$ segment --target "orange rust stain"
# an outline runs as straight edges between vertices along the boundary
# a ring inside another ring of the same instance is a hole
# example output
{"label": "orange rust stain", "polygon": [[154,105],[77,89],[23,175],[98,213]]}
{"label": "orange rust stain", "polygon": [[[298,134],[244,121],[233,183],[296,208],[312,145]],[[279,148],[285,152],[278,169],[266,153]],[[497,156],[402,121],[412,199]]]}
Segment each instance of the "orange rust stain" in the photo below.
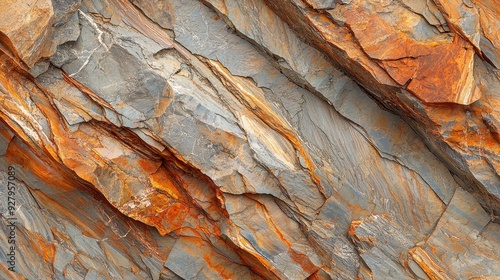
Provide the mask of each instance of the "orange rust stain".
{"label": "orange rust stain", "polygon": [[137,160],[137,162],[141,168],[143,168],[146,172],[151,173],[157,170],[158,166],[158,163],[155,161],[144,159],[141,158]]}
{"label": "orange rust stain", "polygon": [[310,275],[307,279],[308,280],[323,280],[324,278],[320,276],[318,272],[314,272],[314,273]]}
{"label": "orange rust stain", "polygon": [[[14,139],[9,146],[5,156],[12,163],[19,164],[24,170],[29,170],[43,182],[59,191],[62,195],[77,191],[79,189],[90,190],[79,181],[74,179],[72,172],[64,168],[60,168],[59,165],[53,162],[47,157],[43,157],[46,162],[41,162],[30,150],[25,150],[19,141]],[[57,202],[40,190],[30,189],[30,191],[40,204],[50,205],[52,211],[73,222],[80,227],[86,236],[99,236],[104,230],[104,228],[98,227],[91,228],[83,221],[74,214],[69,212]],[[85,202],[81,201],[81,197],[75,196],[74,201],[75,205],[85,205]]]}
{"label": "orange rust stain", "polygon": [[[419,55],[425,55],[431,53],[427,46],[410,38],[410,36],[402,32],[396,30],[385,21],[378,14],[369,12],[361,7],[353,9],[348,9],[344,14],[346,18],[346,24],[352,31],[355,37],[365,52],[371,57],[378,60],[395,60],[410,57],[415,57]],[[379,39],[384,37],[384,41]]]}
{"label": "orange rust stain", "polygon": [[[222,193],[219,188],[209,177],[204,174],[198,169],[188,164],[183,162],[175,157],[167,158],[167,163],[163,165],[166,171],[179,188],[179,190],[189,188],[189,184],[186,183],[182,178],[179,173],[182,172],[187,175],[196,177],[206,183],[215,193],[219,205],[216,205],[220,215],[226,218],[229,218],[229,214],[225,208],[224,198]],[[185,196],[187,200],[191,197]],[[195,204],[191,199],[190,203]]]}
{"label": "orange rust stain", "polygon": [[[4,109],[13,110],[21,116],[25,117],[28,122],[34,117],[29,114],[23,113],[24,109],[29,112],[30,110],[25,103],[23,95],[38,97],[37,107],[45,116],[51,127],[58,126],[53,123],[61,119],[54,111],[50,101],[40,87],[36,83],[31,76],[18,65],[4,54],[0,56],[0,81],[5,89],[10,93],[9,97],[13,102],[3,102]],[[33,145],[31,139],[17,123],[13,122],[0,111],[0,115],[16,134],[20,138],[29,145]],[[41,144],[46,151],[51,157],[56,158],[56,153],[46,136],[37,130],[35,134],[40,138]]]}
{"label": "orange rust stain", "polygon": [[24,277],[20,275],[15,272],[9,271],[6,265],[1,264],[0,266],[0,270],[4,273],[3,274],[8,276],[11,280],[13,279],[18,280],[16,279],[22,280],[20,279],[25,280],[25,278]]}
{"label": "orange rust stain", "polygon": [[472,75],[472,66],[475,52],[472,45],[457,35],[453,41],[447,40],[436,41],[423,43],[415,40],[409,35],[396,29],[390,25],[378,14],[369,12],[361,7],[345,11],[346,24],[352,31],[357,41],[366,54],[374,60],[378,61],[380,66],[401,86],[407,85],[407,89],[423,101],[431,103],[438,102],[446,102],[462,104],[469,104],[479,99],[481,95]]}
{"label": "orange rust stain", "polygon": [[230,273],[230,270],[225,268],[227,267],[223,264],[225,263],[214,264],[213,262],[214,258],[213,254],[203,254],[203,258],[208,266],[219,273],[221,279],[235,279],[238,275],[233,274],[235,273]]}
{"label": "orange rust stain", "polygon": [[36,252],[38,255],[42,256],[45,261],[48,262],[53,262],[55,257],[55,248],[54,244],[50,243],[42,236],[38,233],[37,232],[31,233],[33,232],[28,232],[31,238],[29,240],[32,245],[31,246]]}
{"label": "orange rust stain", "polygon": [[311,274],[317,271],[319,268],[311,262],[311,260],[305,255],[301,253],[299,253],[292,249],[289,249],[288,252],[295,263],[297,263],[306,272]]}
{"label": "orange rust stain", "polygon": [[[363,84],[369,87],[376,87],[382,91],[386,91],[380,85],[380,83],[384,85],[397,86],[396,82],[377,63],[370,59],[366,53],[362,49],[357,42],[356,38],[352,34],[348,23],[344,26],[339,26],[335,24],[327,17],[323,14],[319,14],[311,9],[305,16],[308,26],[305,30],[309,31],[309,28],[314,28],[316,32],[311,32],[308,34],[313,40],[316,46],[353,75],[353,76],[358,77]],[[345,54],[352,59],[346,59]]]}
{"label": "orange rust stain", "polygon": [[[0,49],[7,55],[8,55],[13,58],[13,57],[20,62],[22,61],[18,52],[16,48],[10,39],[5,33],[1,32],[0,33]],[[28,66],[24,65],[26,69],[27,67]]]}
{"label": "orange rust stain", "polygon": [[150,206],[140,209],[130,215],[140,220],[149,225],[156,227],[160,234],[163,235],[167,234],[172,231],[180,228],[184,222],[184,220],[191,208],[188,204],[184,203],[175,202],[167,196],[162,194],[154,194],[149,196]]}
{"label": "orange rust stain", "polygon": [[130,164],[129,162],[129,158],[126,156],[122,156],[124,155],[120,156],[115,158],[113,158],[113,165],[122,166],[126,166]]}
{"label": "orange rust stain", "polygon": [[165,192],[174,199],[181,199],[183,198],[183,194],[181,192],[178,188],[176,182],[173,181],[172,177],[170,172],[169,172],[164,168],[159,168],[158,171],[150,175],[150,180],[153,186],[154,187]]}
{"label": "orange rust stain", "polygon": [[174,203],[174,204],[170,206],[167,210],[166,217],[169,222],[172,222],[178,224],[179,228],[182,224],[184,219],[183,220],[184,217],[181,218],[183,219],[179,219],[182,213],[186,213],[187,215],[186,210],[188,209],[184,204],[178,203]]}
{"label": "orange rust stain", "polygon": [[[17,140],[13,140],[10,145],[5,155],[10,161],[10,162],[18,164],[24,169],[29,170],[43,182],[65,192],[73,191],[77,189],[84,188],[82,182],[74,178],[74,176],[71,171],[57,164],[47,157],[42,158],[46,161],[41,161],[29,150],[25,150]],[[57,176],[53,175],[57,173]],[[74,198],[77,200],[80,198]]]}
{"label": "orange rust stain", "polygon": [[38,233],[35,233],[35,242],[39,245],[36,247],[35,245],[35,248],[39,248],[45,261],[50,262],[54,262],[55,256],[55,245],[51,243],[50,243],[42,236]]}
{"label": "orange rust stain", "polygon": [[414,260],[427,275],[431,280],[450,280],[446,273],[446,270],[441,267],[437,264],[434,261],[427,253],[426,251],[419,247],[415,247],[408,251],[413,260]]}
{"label": "orange rust stain", "polygon": [[[471,48],[467,49],[463,48],[460,43],[450,42],[452,43],[442,44],[432,48],[432,53],[418,58],[419,66],[417,72],[408,86],[408,90],[412,92],[426,102],[447,102],[463,104],[468,104],[480,98],[481,94],[473,80],[468,82],[465,81],[464,73],[473,71],[465,69],[472,59],[474,51]],[[462,96],[462,92],[470,85],[471,89],[467,96]]]}
{"label": "orange rust stain", "polygon": [[380,61],[379,63],[387,72],[400,86],[404,86],[408,81],[412,79],[419,66],[418,60],[413,58],[404,58],[398,60]]}
{"label": "orange rust stain", "polygon": [[352,221],[348,231],[348,235],[354,243],[358,243],[363,242],[367,244],[372,247],[374,246],[374,243],[378,241],[375,237],[371,236],[360,236],[356,234],[356,229],[365,221],[361,221],[357,220],[356,221]]}
{"label": "orange rust stain", "polygon": [[356,220],[354,221],[352,221],[348,231],[348,235],[351,236],[355,236],[355,232],[358,226],[359,227],[362,223],[362,221]]}
{"label": "orange rust stain", "polygon": [[[226,239],[225,243],[237,253],[240,257],[241,262],[245,265],[249,267],[254,272],[259,275],[264,279],[280,279],[280,273],[275,271],[274,267],[269,265],[268,261],[258,254],[254,254],[241,248],[230,240],[231,239]],[[229,224],[234,225],[231,220],[228,220]]]}

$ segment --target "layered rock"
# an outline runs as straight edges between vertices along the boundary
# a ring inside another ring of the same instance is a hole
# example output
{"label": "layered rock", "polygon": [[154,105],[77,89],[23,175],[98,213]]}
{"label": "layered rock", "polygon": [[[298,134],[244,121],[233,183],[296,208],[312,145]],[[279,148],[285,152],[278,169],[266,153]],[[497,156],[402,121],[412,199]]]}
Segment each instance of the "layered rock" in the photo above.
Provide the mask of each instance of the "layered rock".
{"label": "layered rock", "polygon": [[[349,1],[189,0],[171,1],[137,0],[57,0],[0,4],[19,7],[1,10],[0,111],[1,210],[5,226],[8,222],[7,191],[9,165],[17,171],[17,265],[14,273],[1,261],[2,278],[110,279],[492,279],[500,276],[498,263],[499,227],[495,218],[500,208],[499,146],[497,90],[496,9],[494,3],[445,3],[441,1]],[[2,226],[0,255],[7,260],[9,232]]]}
{"label": "layered rock", "polygon": [[[496,89],[498,82],[498,66],[494,62],[496,14],[493,3],[487,1],[480,4],[470,1],[447,3],[427,1],[404,1],[400,3],[393,1],[345,1],[329,8],[317,10],[314,6],[298,1],[268,1],[269,6],[291,27],[361,83],[366,90],[386,107],[398,113],[420,133],[434,152],[465,182],[466,187],[474,188],[476,193],[480,194],[484,206],[497,213],[499,208],[500,181],[498,175],[498,128],[490,123],[499,118],[495,109],[497,100]],[[481,39],[485,42],[482,49],[476,45]],[[366,19],[376,23],[368,25]]]}

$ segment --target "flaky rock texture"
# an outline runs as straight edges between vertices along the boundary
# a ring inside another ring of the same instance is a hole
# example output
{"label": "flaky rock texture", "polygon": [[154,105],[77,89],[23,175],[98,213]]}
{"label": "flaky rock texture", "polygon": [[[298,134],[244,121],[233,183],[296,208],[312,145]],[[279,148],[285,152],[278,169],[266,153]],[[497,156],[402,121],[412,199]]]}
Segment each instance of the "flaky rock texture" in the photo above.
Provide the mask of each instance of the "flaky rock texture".
{"label": "flaky rock texture", "polygon": [[[5,0],[0,2],[0,212],[3,218],[0,233],[0,279],[500,279],[500,109],[500,8],[494,0],[398,0]],[[17,219],[15,269],[8,263],[12,236],[8,226],[12,215]],[[15,194],[15,214],[10,215],[8,201]],[[15,182],[16,194],[7,190]]]}

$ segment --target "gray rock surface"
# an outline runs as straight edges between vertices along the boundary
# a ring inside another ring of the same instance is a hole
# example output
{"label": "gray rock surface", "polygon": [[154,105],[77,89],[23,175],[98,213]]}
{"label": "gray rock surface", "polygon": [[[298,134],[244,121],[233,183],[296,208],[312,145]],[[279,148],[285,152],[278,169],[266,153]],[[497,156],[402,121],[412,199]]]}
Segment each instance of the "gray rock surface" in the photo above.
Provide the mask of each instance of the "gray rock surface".
{"label": "gray rock surface", "polygon": [[[30,66],[3,50],[0,61],[0,212],[4,226],[8,223],[8,165],[16,168],[17,244],[16,273],[10,273],[6,262],[0,262],[0,278],[109,279],[462,279],[500,277],[498,262],[499,228],[489,201],[484,200],[498,188],[493,155],[469,157],[426,133],[423,121],[388,111],[364,90],[376,95],[376,84],[361,83],[332,62],[331,53],[295,31],[302,21],[293,26],[265,0],[224,1],[86,0],[79,1],[53,0],[49,43],[53,49]],[[438,1],[403,1],[395,6],[384,0],[387,12],[411,14],[413,40],[430,40],[454,26]],[[295,1],[296,9],[349,25],[348,10],[382,3],[361,4],[357,1]],[[452,137],[458,123],[469,123],[472,132],[478,115],[473,106],[479,106],[489,132],[498,132],[497,102],[487,95],[469,107],[471,112],[440,128]],[[490,47],[480,45],[488,31],[467,28],[473,13],[459,21],[464,32],[489,56]],[[7,259],[9,233],[6,226],[0,229],[0,259]],[[431,115],[414,95],[396,97],[414,102],[416,111]],[[497,80],[485,74],[481,83],[493,90],[498,84]],[[478,72],[490,73],[491,65],[478,65]],[[487,193],[478,193],[474,180],[479,182]]]}

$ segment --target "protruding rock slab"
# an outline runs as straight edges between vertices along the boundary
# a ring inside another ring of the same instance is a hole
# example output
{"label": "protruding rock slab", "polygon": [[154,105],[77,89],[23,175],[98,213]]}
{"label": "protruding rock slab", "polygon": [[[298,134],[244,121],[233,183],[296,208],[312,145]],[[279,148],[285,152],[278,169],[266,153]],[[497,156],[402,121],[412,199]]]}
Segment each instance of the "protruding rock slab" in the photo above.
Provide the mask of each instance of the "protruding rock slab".
{"label": "protruding rock slab", "polygon": [[54,13],[51,0],[28,1],[6,0],[0,2],[0,9],[1,13],[0,20],[0,43],[6,46],[15,55],[19,57],[28,67],[32,67],[41,57],[47,57],[52,54],[50,52],[50,43]]}
{"label": "protruding rock slab", "polygon": [[[405,87],[416,96],[427,103],[454,103],[467,105],[481,98],[481,93],[474,80],[473,74],[474,56],[474,49],[472,45],[458,36],[453,37],[440,35],[433,38],[418,38],[418,30],[406,31],[411,29],[416,23],[403,17],[411,18],[413,14],[397,5],[386,7],[366,4],[365,6],[353,7],[344,12],[346,26],[352,31],[354,38],[368,56],[378,62],[399,85]],[[384,17],[381,12],[390,12],[393,17]],[[404,16],[398,16],[399,12]]]}
{"label": "protruding rock slab", "polygon": [[[4,43],[0,55],[0,182],[5,181],[5,164],[20,168],[20,241],[24,256],[18,271],[28,279],[208,279],[455,279],[497,276],[494,259],[498,259],[499,229],[470,193],[460,189],[479,183],[486,197],[500,196],[499,122],[500,118],[499,76],[474,35],[477,29],[457,30],[471,19],[464,13],[456,25],[432,1],[326,0],[177,0],[53,0],[51,47],[58,51],[27,69],[12,44]],[[402,114],[397,116],[379,107],[362,89],[360,85],[386,106]],[[6,235],[5,228],[0,229],[0,261],[5,254]],[[456,9],[474,11],[472,1],[463,1]],[[5,189],[0,183],[0,206],[5,205]],[[13,278],[0,263],[0,278]],[[440,153],[448,168],[428,148]],[[419,129],[427,143],[414,132]],[[358,79],[358,85],[343,70]]]}

